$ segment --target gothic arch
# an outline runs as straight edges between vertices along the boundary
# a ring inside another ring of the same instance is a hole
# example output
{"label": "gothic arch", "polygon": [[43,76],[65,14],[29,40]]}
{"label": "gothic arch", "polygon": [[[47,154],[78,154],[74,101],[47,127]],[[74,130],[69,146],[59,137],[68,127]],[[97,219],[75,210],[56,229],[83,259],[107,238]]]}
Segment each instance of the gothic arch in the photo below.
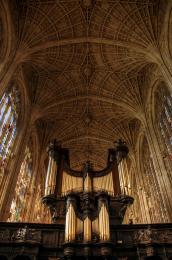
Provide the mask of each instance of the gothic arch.
{"label": "gothic arch", "polygon": [[17,153],[20,145],[20,138],[23,137],[24,133],[25,133],[28,121],[28,116],[30,111],[29,107],[27,94],[26,91],[24,84],[19,80],[15,78],[14,78],[9,85],[15,84],[17,87],[20,94],[20,106],[19,117],[17,129],[17,136],[15,144],[15,151],[13,152]]}
{"label": "gothic arch", "polygon": [[[20,77],[14,77],[6,87],[6,91],[7,90],[14,84],[17,88],[20,94],[20,103],[19,114],[19,118],[17,126],[17,132],[15,140],[12,151],[14,155],[13,161],[12,159],[7,167],[7,171],[11,173],[6,176],[6,177],[3,184],[1,192],[3,193],[3,189],[7,191],[5,195],[1,197],[0,204],[2,210],[4,206],[10,208],[12,196],[12,192],[11,191],[15,186],[20,167],[22,160],[23,152],[25,148],[25,144],[27,141],[27,137],[29,133],[28,129],[29,119],[28,121],[30,110],[30,105],[26,90],[26,88],[23,80],[21,80],[22,75],[20,73]],[[6,215],[4,218],[1,214],[1,219],[5,218],[5,220],[8,216]],[[18,157],[15,156],[18,153]]]}

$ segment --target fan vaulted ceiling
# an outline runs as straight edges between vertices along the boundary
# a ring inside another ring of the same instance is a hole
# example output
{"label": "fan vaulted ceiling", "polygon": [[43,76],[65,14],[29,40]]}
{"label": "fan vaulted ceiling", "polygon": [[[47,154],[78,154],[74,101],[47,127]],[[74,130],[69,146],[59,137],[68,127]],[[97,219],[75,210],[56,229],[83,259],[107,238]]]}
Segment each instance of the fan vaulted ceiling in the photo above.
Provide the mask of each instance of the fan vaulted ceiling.
{"label": "fan vaulted ceiling", "polygon": [[30,0],[13,1],[12,10],[14,26],[19,48],[25,57],[22,63],[22,67],[30,98],[32,102],[33,111],[36,115],[36,123],[39,132],[44,127],[48,126],[48,138],[56,138],[61,142],[63,147],[69,148],[71,152],[71,167],[79,168],[86,160],[90,160],[96,168],[101,168],[106,164],[107,154],[107,149],[113,146],[113,141],[121,136],[131,145],[137,135],[140,123],[139,118],[143,115],[146,96],[151,84],[152,76],[157,67],[151,50],[159,45],[164,12],[163,8],[166,1],[150,0]]}

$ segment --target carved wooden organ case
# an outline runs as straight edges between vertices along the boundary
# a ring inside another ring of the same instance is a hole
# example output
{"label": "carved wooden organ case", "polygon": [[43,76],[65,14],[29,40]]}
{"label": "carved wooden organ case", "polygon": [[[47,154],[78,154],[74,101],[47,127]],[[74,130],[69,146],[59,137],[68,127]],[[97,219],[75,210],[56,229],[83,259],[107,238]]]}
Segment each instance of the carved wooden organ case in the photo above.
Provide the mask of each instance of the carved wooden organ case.
{"label": "carved wooden organ case", "polygon": [[108,151],[107,167],[100,171],[94,171],[90,163],[91,162],[86,162],[81,171],[76,171],[70,168],[69,155],[68,149],[61,148],[56,141],[51,142],[48,147],[49,161],[45,186],[45,195],[43,198],[43,203],[49,207],[53,223],[65,224],[65,242],[68,243],[76,242],[80,243],[89,242],[106,242],[110,241],[110,224],[121,224],[123,220],[126,209],[128,205],[133,203],[133,198],[129,196],[125,190],[125,185],[124,181],[126,166],[126,158],[128,153],[128,149],[124,141],[119,140],[116,144],[115,148]]}

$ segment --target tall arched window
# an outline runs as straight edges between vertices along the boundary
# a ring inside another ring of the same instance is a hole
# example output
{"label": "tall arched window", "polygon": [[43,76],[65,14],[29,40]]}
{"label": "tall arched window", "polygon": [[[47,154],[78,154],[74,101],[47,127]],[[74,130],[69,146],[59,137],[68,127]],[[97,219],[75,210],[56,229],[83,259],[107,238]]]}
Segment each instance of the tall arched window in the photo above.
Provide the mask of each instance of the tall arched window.
{"label": "tall arched window", "polygon": [[172,96],[169,92],[165,85],[163,85],[157,89],[155,96],[155,100],[156,100],[155,104],[156,112],[155,110],[156,123],[159,126],[155,129],[159,129],[158,134],[160,146],[166,169],[168,173],[169,179],[172,184],[172,177],[171,173],[172,165]]}
{"label": "tall arched window", "polygon": [[10,212],[9,222],[10,221],[23,221],[25,213],[26,208],[27,210],[27,206],[28,192],[31,184],[32,172],[32,155],[30,150],[28,146],[27,146],[25,150],[25,153],[23,162],[22,162],[16,185],[14,197],[12,201]]}
{"label": "tall arched window", "polygon": [[151,222],[154,223],[159,223],[166,222],[167,220],[165,209],[163,202],[163,201],[159,187],[155,170],[151,153],[150,152],[148,143],[146,137],[144,137],[142,145],[142,156],[141,160],[142,160],[143,181],[143,186],[145,194],[148,212],[147,213],[149,214]]}
{"label": "tall arched window", "polygon": [[12,157],[12,150],[14,142],[16,135],[17,127],[18,109],[19,97],[19,93],[16,87],[14,85],[9,91],[5,92],[1,100],[0,101],[0,184],[1,182],[8,162],[10,157]]}

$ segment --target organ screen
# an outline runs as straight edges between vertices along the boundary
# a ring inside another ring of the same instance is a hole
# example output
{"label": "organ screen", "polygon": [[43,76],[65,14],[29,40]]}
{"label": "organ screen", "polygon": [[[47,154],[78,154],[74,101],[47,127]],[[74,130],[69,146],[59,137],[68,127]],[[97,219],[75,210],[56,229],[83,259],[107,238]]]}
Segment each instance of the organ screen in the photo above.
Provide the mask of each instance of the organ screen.
{"label": "organ screen", "polygon": [[114,195],[113,180],[112,176],[112,172],[110,172],[106,175],[101,177],[94,177],[93,180],[93,190],[96,192],[100,191],[104,191],[108,193],[108,194],[112,196]]}
{"label": "organ screen", "polygon": [[62,196],[64,196],[70,192],[79,192],[83,190],[83,179],[82,177],[78,177],[72,176],[67,173],[64,170],[62,178],[62,191],[61,189]]}
{"label": "organ screen", "polygon": [[[65,223],[65,240],[67,244],[76,240],[88,242],[93,240],[100,241],[110,241],[110,223],[111,219],[110,215],[113,211],[113,217],[116,224],[122,223],[123,217],[127,206],[133,203],[133,198],[128,196],[129,187],[127,186],[128,172],[126,160],[128,149],[120,139],[115,149],[109,149],[107,167],[100,171],[94,171],[91,163],[87,161],[84,165],[82,171],[76,171],[70,168],[69,151],[60,147],[59,147],[55,141],[51,142],[48,149],[49,159],[45,187],[45,196],[43,197],[43,201],[49,208],[54,223]],[[66,208],[62,211],[62,215],[64,211],[65,216],[64,218],[58,215],[59,211],[61,215],[61,205]]]}

